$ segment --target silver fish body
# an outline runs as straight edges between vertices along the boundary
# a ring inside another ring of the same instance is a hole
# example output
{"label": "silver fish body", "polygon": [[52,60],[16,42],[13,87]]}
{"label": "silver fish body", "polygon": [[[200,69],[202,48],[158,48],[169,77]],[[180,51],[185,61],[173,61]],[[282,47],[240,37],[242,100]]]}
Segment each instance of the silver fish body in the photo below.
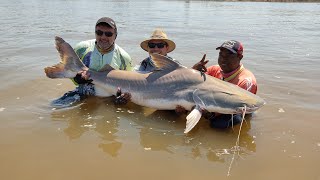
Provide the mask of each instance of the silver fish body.
{"label": "silver fish body", "polygon": [[96,84],[97,95],[103,96],[114,95],[116,94],[117,87],[121,87],[122,91],[131,93],[133,102],[139,105],[164,110],[168,110],[175,109],[178,104],[189,110],[197,103],[194,99],[195,95],[199,100],[198,104],[204,108],[211,112],[217,112],[225,114],[230,114],[241,113],[244,107],[246,107],[246,112],[250,113],[256,110],[264,104],[264,100],[257,96],[230,83],[225,82],[216,78],[203,74],[198,71],[180,66],[178,68],[172,71],[168,72],[161,70],[145,74],[134,72],[115,70],[111,70],[103,79],[99,78],[105,73],[97,72],[90,72],[94,83]]}

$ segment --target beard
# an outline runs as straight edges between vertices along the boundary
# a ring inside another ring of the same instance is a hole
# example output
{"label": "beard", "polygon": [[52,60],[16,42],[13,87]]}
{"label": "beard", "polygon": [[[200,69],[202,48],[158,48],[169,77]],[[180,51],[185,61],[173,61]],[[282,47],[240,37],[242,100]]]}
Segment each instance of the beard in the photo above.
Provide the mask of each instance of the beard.
{"label": "beard", "polygon": [[106,50],[112,46],[114,44],[112,44],[108,41],[98,41],[97,44],[100,49],[105,50]]}

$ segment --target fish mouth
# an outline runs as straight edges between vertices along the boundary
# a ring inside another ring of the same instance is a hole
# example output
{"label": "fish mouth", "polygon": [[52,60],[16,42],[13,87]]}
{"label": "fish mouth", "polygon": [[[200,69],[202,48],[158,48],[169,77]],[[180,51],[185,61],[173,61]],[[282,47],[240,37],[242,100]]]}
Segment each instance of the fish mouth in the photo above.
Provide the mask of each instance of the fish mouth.
{"label": "fish mouth", "polygon": [[245,105],[241,107],[238,107],[236,111],[238,112],[236,113],[246,113],[246,114],[255,112],[257,110],[265,104],[267,103],[264,101],[260,104],[258,105],[250,105],[252,106]]}

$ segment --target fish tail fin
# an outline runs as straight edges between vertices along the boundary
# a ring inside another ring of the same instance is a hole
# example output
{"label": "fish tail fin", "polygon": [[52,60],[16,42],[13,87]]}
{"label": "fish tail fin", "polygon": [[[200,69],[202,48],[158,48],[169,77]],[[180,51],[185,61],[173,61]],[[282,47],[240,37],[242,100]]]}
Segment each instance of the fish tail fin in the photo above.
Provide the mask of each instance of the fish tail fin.
{"label": "fish tail fin", "polygon": [[184,132],[185,133],[187,133],[192,130],[199,121],[202,115],[202,113],[200,109],[201,108],[195,107],[197,108],[194,108],[186,118],[187,120],[186,124],[186,128]]}
{"label": "fish tail fin", "polygon": [[47,67],[44,69],[47,76],[47,77],[52,78],[71,78],[75,77],[78,72],[84,70],[88,70],[88,69],[81,61],[70,45],[61,38],[56,36],[55,38],[55,42],[56,48],[58,51],[60,55],[61,61],[57,64],[50,67]]}

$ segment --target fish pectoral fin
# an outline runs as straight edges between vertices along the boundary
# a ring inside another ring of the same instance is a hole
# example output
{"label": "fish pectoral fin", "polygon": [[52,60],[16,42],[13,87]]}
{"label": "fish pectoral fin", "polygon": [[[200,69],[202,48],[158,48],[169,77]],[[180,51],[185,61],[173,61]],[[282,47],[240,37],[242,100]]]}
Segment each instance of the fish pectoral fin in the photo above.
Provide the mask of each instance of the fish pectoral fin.
{"label": "fish pectoral fin", "polygon": [[193,92],[193,99],[196,105],[196,106],[190,113],[186,118],[187,120],[186,124],[186,128],[184,132],[185,133],[187,133],[192,130],[199,121],[202,115],[202,113],[201,109],[205,109],[206,105],[203,101],[199,96],[200,91],[197,89],[196,88]]}
{"label": "fish pectoral fin", "polygon": [[196,88],[193,92],[193,99],[196,105],[203,109],[207,108],[206,107],[206,105],[203,100],[199,97],[200,93],[201,92],[197,89]]}
{"label": "fish pectoral fin", "polygon": [[184,132],[185,133],[187,133],[192,130],[199,121],[202,115],[202,113],[198,105],[196,108],[194,108],[186,118],[187,120],[186,124],[186,128]]}

